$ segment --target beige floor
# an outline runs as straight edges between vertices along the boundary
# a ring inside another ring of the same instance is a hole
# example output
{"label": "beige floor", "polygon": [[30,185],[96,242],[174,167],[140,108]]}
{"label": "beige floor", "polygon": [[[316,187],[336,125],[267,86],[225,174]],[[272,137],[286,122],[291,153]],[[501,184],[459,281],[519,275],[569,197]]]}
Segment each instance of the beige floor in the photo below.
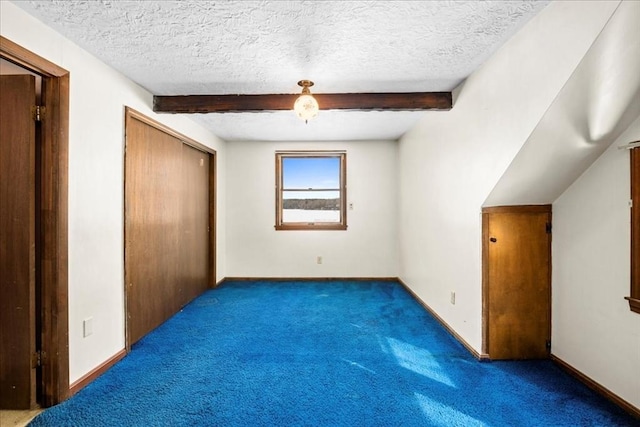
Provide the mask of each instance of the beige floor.
{"label": "beige floor", "polygon": [[41,409],[36,409],[32,410],[0,410],[0,426],[5,427],[21,427],[25,426],[36,416],[44,410]]}

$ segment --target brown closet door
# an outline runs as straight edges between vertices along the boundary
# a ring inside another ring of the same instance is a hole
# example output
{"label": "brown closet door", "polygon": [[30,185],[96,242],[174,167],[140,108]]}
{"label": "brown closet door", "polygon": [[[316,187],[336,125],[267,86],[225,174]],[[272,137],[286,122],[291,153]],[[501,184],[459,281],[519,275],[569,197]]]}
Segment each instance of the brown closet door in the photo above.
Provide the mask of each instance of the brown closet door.
{"label": "brown closet door", "polygon": [[125,267],[127,322],[127,345],[130,346],[174,314],[182,307],[208,288],[211,258],[209,253],[210,199],[209,185],[210,179],[210,155],[184,144],[180,139],[153,125],[128,114],[127,118],[125,166]]}
{"label": "brown closet door", "polygon": [[180,205],[181,189],[181,166],[182,142],[175,138],[136,119],[130,119],[127,126],[125,172],[125,260],[127,295],[128,344],[133,344],[176,312],[179,307],[176,289],[179,277],[178,260],[182,210]]}
{"label": "brown closet door", "polygon": [[180,306],[184,305],[205,291],[208,287],[209,259],[209,154],[203,152],[187,145],[182,144],[182,183],[181,187],[182,229],[179,256],[180,264]]}
{"label": "brown closet door", "polygon": [[35,126],[31,112],[36,100],[35,78],[30,75],[0,77],[0,201],[0,409],[28,409],[36,404],[36,380],[35,365],[31,362],[36,349],[35,314]]}
{"label": "brown closet door", "polygon": [[511,207],[497,208],[492,212],[484,214],[484,241],[485,254],[484,260],[486,317],[487,324],[486,343],[489,356],[492,360],[503,359],[536,359],[549,357],[547,344],[550,339],[550,253],[551,236],[550,231],[551,217],[550,206],[533,206],[531,207]]}

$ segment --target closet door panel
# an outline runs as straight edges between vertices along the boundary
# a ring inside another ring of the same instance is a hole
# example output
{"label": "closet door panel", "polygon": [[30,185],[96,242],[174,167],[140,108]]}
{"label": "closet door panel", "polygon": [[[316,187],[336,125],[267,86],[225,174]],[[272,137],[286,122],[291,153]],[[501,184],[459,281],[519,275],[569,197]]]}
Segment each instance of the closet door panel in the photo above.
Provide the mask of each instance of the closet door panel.
{"label": "closet door panel", "polygon": [[132,344],[163,322],[178,310],[180,306],[178,295],[180,241],[182,212],[180,204],[181,194],[181,171],[182,141],[134,118],[128,121],[125,169],[125,260],[127,295],[128,342]]}
{"label": "closet door panel", "polygon": [[180,304],[184,305],[205,291],[208,287],[208,279],[210,258],[209,249],[209,156],[210,155],[187,145],[182,144],[182,177],[181,206],[182,210],[180,251],[179,255],[180,275]]}

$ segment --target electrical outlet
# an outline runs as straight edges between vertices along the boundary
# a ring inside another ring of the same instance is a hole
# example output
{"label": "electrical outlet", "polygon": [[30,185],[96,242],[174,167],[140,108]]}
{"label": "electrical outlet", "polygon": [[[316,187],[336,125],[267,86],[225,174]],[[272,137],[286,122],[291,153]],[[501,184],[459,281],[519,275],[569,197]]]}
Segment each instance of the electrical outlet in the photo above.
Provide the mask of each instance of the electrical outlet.
{"label": "electrical outlet", "polygon": [[455,298],[456,296],[454,291],[451,291],[450,296],[450,301],[452,305],[455,305]]}
{"label": "electrical outlet", "polygon": [[87,337],[91,335],[92,335],[93,331],[93,319],[94,318],[90,317],[83,320],[83,337]]}
{"label": "electrical outlet", "polygon": [[323,259],[322,256],[317,256],[316,263],[319,265],[323,263]]}
{"label": "electrical outlet", "polygon": [[352,202],[348,203],[348,206],[349,210],[353,210],[354,208],[354,206]]}

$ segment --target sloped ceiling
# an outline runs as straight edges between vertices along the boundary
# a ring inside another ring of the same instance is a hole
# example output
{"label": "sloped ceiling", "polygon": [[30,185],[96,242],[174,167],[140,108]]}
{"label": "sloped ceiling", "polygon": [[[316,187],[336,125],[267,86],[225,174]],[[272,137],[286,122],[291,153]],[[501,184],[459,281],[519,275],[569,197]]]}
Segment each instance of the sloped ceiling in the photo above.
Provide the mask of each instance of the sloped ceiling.
{"label": "sloped ceiling", "polygon": [[[533,16],[544,8],[548,1],[516,0],[506,1],[118,1],[18,1],[14,3],[156,95],[298,93],[297,80],[313,79],[315,93],[452,91]],[[440,112],[398,112],[322,111],[318,118],[306,125],[288,112],[236,113],[193,115],[195,119],[221,138],[228,140],[328,140],[397,139],[424,114],[444,114]]]}
{"label": "sloped ceiling", "polygon": [[484,206],[532,204],[548,204],[556,200],[640,115],[640,12],[640,1],[622,1],[620,5],[553,102],[486,200]]}

